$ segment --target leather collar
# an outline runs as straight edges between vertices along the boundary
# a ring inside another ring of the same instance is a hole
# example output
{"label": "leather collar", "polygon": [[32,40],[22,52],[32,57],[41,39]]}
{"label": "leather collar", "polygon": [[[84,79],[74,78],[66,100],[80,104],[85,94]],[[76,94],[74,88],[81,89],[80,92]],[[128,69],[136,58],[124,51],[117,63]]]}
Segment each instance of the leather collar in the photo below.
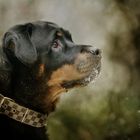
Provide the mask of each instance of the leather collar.
{"label": "leather collar", "polygon": [[46,126],[47,121],[46,123],[47,116],[45,115],[28,108],[27,108],[16,103],[13,99],[6,97],[4,97],[1,93],[0,95],[0,114],[4,114],[4,115],[8,116],[8,117],[20,122],[34,127],[41,127]]}

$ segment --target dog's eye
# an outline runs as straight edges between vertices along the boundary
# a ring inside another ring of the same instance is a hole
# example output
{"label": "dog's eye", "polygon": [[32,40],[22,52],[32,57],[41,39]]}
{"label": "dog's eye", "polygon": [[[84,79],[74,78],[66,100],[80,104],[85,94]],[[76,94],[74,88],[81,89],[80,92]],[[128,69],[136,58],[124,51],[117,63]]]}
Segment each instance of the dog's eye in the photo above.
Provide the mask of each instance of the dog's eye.
{"label": "dog's eye", "polygon": [[55,52],[60,52],[58,51],[62,50],[62,45],[60,41],[61,40],[56,39],[56,41],[55,39],[52,45],[52,50]]}
{"label": "dog's eye", "polygon": [[53,48],[58,48],[59,47],[58,40],[55,40],[52,45]]}

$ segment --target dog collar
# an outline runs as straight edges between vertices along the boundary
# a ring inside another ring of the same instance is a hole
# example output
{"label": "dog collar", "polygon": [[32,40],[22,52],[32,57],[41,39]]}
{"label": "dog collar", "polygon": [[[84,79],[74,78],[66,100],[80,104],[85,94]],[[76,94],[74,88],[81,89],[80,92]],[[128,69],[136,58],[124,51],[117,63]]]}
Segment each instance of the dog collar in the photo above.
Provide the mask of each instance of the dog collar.
{"label": "dog collar", "polygon": [[22,106],[16,103],[15,102],[15,101],[10,98],[6,97],[4,97],[1,93],[0,96],[0,114],[4,114],[10,118],[11,118],[22,123],[35,127],[42,127],[46,125],[46,120],[47,116],[45,115],[30,109]]}

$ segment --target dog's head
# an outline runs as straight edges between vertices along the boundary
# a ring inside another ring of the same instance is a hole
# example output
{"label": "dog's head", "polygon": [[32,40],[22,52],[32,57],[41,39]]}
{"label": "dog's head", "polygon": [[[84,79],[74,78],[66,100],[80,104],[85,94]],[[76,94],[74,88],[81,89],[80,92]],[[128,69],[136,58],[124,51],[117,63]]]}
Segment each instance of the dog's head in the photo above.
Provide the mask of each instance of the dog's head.
{"label": "dog's head", "polygon": [[[31,100],[36,101],[40,96],[47,102],[47,106],[49,106],[48,104],[51,104],[56,101],[60,93],[67,90],[67,89],[72,88],[78,86],[85,86],[96,78],[100,71],[100,67],[101,65],[100,61],[101,57],[100,50],[92,47],[88,45],[78,45],[73,42],[71,35],[68,31],[64,29],[53,23],[49,22],[38,21],[38,22],[29,23],[22,25],[17,25],[8,30],[4,37],[3,42],[3,48],[6,55],[12,66],[12,83],[13,88],[12,90],[19,100],[23,100],[25,102],[22,98],[27,98],[26,101]],[[34,106],[34,103],[30,103]],[[41,104],[41,98],[40,99]]]}

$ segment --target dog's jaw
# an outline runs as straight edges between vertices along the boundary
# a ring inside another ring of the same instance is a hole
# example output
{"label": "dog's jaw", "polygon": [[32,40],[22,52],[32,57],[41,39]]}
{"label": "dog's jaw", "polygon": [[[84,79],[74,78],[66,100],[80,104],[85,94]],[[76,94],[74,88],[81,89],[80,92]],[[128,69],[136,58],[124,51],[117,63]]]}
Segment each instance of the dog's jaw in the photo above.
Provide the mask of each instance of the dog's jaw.
{"label": "dog's jaw", "polygon": [[100,73],[101,67],[101,55],[95,56],[88,52],[85,53],[79,53],[73,64],[66,64],[54,71],[50,77],[50,79],[46,84],[48,87],[48,93],[42,98],[44,103],[44,109],[50,112],[54,111],[56,104],[61,94],[66,92],[70,89],[77,87],[86,86],[90,83],[94,82]]}

